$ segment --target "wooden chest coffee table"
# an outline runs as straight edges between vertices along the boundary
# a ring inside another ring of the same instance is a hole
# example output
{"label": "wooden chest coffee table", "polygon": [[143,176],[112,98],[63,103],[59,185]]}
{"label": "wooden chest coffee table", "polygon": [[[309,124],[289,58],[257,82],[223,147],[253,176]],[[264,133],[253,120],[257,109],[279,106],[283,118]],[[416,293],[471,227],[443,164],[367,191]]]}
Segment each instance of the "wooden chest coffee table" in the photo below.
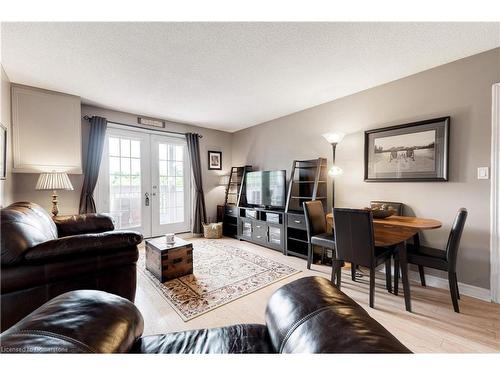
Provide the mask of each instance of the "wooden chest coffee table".
{"label": "wooden chest coffee table", "polygon": [[192,244],[176,236],[174,244],[167,244],[165,236],[144,241],[146,245],[146,269],[152,273],[162,282],[193,273],[193,249]]}

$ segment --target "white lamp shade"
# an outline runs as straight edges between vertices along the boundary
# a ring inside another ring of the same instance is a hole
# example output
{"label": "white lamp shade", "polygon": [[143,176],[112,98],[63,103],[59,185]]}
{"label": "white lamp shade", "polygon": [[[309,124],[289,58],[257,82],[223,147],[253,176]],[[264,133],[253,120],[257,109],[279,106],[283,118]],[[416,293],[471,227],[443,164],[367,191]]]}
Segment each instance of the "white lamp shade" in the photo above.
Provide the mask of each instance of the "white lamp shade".
{"label": "white lamp shade", "polygon": [[338,132],[333,132],[329,133],[326,133],[322,135],[328,142],[332,144],[335,143],[335,144],[340,143],[343,139],[345,135],[344,133]]}
{"label": "white lamp shade", "polygon": [[49,173],[41,173],[37,182],[36,186],[36,190],[73,190],[73,187],[69,178],[67,174],[58,172],[53,172]]}

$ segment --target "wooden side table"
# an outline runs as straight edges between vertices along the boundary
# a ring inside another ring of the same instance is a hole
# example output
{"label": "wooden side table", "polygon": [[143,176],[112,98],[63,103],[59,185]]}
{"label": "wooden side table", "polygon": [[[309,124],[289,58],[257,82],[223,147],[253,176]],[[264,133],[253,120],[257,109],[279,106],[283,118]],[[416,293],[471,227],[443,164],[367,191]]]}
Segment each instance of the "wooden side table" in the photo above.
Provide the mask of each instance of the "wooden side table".
{"label": "wooden side table", "polygon": [[146,247],[146,269],[158,278],[161,283],[172,279],[187,275],[192,274],[193,270],[193,248],[192,244],[176,236],[173,244],[167,244],[165,236],[156,238],[145,241]]}

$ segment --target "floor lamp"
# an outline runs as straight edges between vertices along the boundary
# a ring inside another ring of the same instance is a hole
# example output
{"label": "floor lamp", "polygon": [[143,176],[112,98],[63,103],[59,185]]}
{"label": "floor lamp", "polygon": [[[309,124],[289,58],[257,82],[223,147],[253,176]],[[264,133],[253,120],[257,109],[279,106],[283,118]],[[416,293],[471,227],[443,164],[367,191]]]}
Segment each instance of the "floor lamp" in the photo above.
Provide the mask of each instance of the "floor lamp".
{"label": "floor lamp", "polygon": [[[345,135],[344,133],[334,132],[330,133],[326,133],[322,135],[332,146],[332,155],[333,165],[328,173],[332,178],[332,213],[335,206],[335,177],[340,175],[344,172],[340,167],[335,164],[335,158],[336,148],[338,144],[342,141]],[[363,277],[362,273],[356,270],[356,277]]]}
{"label": "floor lamp", "polygon": [[334,132],[330,133],[326,133],[322,135],[332,146],[333,167],[330,169],[328,173],[332,178],[332,208],[336,207],[335,206],[335,177],[342,174],[343,170],[335,164],[335,158],[336,148],[338,144],[342,141],[345,135],[344,133]]}

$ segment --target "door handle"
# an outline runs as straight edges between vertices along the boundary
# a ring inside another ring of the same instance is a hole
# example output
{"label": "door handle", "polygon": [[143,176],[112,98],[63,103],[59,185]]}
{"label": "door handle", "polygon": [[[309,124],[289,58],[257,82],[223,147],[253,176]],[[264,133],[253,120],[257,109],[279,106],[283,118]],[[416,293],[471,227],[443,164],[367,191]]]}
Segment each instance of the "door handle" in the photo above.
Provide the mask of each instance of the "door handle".
{"label": "door handle", "polygon": [[147,191],[145,194],[145,206],[149,206],[150,205],[150,201],[149,194]]}

